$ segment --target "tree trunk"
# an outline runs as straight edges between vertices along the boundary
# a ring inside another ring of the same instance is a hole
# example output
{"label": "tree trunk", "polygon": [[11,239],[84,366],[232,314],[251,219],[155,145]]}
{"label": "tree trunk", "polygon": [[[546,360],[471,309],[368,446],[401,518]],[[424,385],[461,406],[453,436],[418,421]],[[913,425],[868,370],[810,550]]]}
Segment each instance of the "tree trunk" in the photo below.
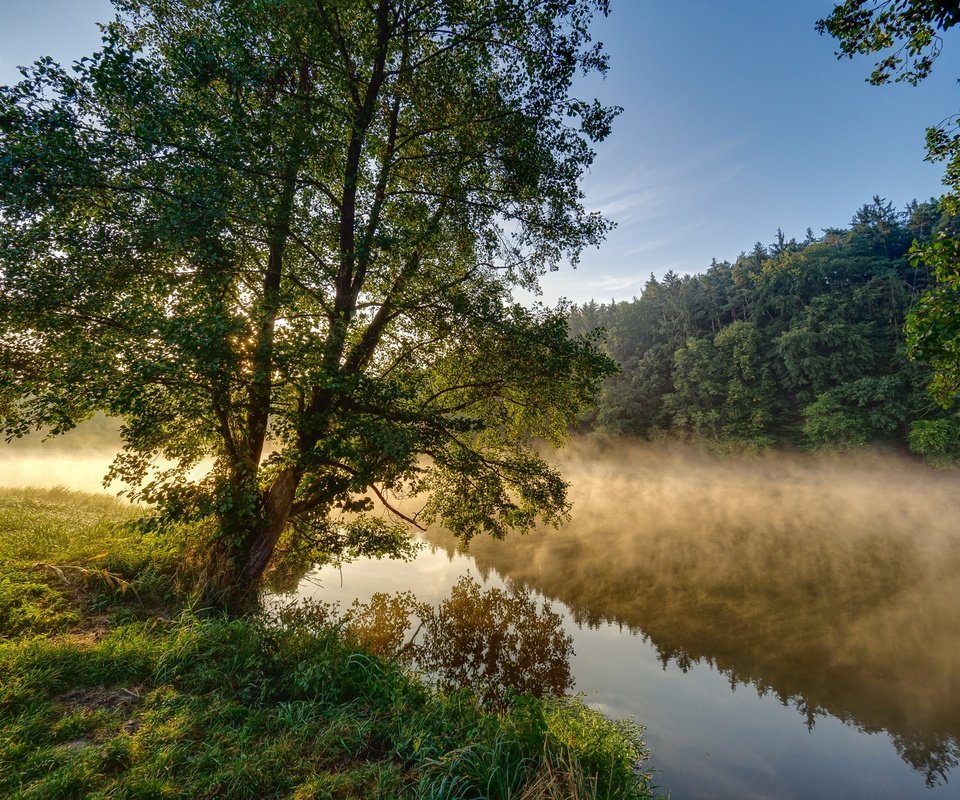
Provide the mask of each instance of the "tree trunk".
{"label": "tree trunk", "polygon": [[289,519],[296,491],[303,472],[295,467],[286,467],[277,476],[265,496],[260,524],[248,532],[240,546],[234,551],[232,567],[225,578],[229,585],[222,585],[228,612],[235,615],[242,615],[254,607],[261,578],[272,556],[278,541]]}
{"label": "tree trunk", "polygon": [[297,487],[302,473],[298,468],[286,467],[276,478],[267,493],[264,504],[265,521],[263,527],[256,532],[247,549],[247,559],[240,577],[242,582],[255,588],[259,581],[274,551],[276,544],[288,521]]}

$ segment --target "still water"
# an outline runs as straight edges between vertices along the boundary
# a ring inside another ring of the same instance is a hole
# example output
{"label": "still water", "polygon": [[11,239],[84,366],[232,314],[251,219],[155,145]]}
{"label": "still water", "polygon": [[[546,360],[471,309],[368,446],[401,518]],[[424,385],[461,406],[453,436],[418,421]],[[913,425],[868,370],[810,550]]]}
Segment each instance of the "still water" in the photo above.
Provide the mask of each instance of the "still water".
{"label": "still water", "polygon": [[[612,717],[631,716],[646,727],[657,784],[674,798],[960,798],[960,476],[889,456],[712,458],[686,449],[580,446],[566,450],[557,464],[572,483],[573,517],[561,530],[543,530],[497,542],[478,537],[465,553],[443,531],[429,531],[417,560],[408,563],[368,560],[312,572],[300,581],[295,594],[349,607],[354,600],[407,591],[407,602],[441,606],[458,592],[463,595],[464,575],[475,579],[478,598],[494,590],[527,598],[523,614],[548,602],[555,613],[513,623],[513,667],[574,682],[573,690]],[[0,450],[0,485],[57,484],[94,491],[110,458],[85,448],[69,453]],[[486,604],[485,615],[462,616],[454,633],[462,642],[509,606]],[[572,654],[547,629],[552,625],[572,639]]]}
{"label": "still water", "polygon": [[626,450],[608,455],[574,450],[561,466],[573,480],[575,510],[568,526],[499,542],[477,538],[464,553],[442,531],[430,531],[419,557],[412,564],[371,560],[315,571],[300,583],[299,594],[348,606],[355,598],[412,590],[422,602],[440,604],[466,574],[488,589],[523,591],[552,606],[574,647],[569,663],[575,691],[612,717],[631,716],[646,727],[657,784],[674,798],[960,798],[960,482],[956,476],[887,457],[820,459],[769,457],[734,461],[705,458],[683,451]]}

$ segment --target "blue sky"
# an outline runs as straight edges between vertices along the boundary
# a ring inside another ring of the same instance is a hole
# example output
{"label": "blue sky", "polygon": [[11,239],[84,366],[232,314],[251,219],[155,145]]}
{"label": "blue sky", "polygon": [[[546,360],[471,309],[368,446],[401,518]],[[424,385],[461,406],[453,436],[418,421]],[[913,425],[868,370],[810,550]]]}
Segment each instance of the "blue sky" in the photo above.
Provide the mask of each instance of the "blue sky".
{"label": "blue sky", "polygon": [[[637,294],[650,274],[705,271],[712,258],[732,260],[756,241],[773,242],[777,228],[801,240],[808,226],[818,233],[824,227],[846,225],[857,208],[876,194],[903,206],[907,201],[941,194],[942,165],[924,163],[924,129],[960,109],[960,36],[949,32],[933,76],[918,87],[901,86],[872,87],[865,82],[872,61],[836,61],[834,42],[815,33],[814,22],[833,8],[827,0],[613,0],[611,17],[597,22],[594,32],[610,53],[611,69],[607,79],[583,81],[576,90],[624,108],[611,137],[599,147],[597,160],[584,183],[588,206],[602,210],[619,224],[600,249],[586,252],[578,271],[564,267],[544,279],[544,301],[553,304],[560,295],[576,301],[627,299]],[[17,80],[16,66],[46,53],[67,63],[93,51],[100,41],[96,23],[112,16],[108,0],[0,0],[0,84]]]}

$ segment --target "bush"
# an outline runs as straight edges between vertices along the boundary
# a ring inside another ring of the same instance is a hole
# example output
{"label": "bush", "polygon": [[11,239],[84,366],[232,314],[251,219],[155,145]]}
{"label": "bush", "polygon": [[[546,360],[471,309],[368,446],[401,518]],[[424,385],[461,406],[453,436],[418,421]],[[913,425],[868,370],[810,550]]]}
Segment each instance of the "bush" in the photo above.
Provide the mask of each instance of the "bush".
{"label": "bush", "polygon": [[908,443],[911,451],[923,457],[924,461],[936,465],[950,465],[960,461],[960,420],[953,418],[917,421],[912,424],[908,436]]}
{"label": "bush", "polygon": [[832,394],[825,393],[818,396],[816,400],[804,408],[802,413],[804,418],[803,433],[808,443],[814,450],[846,450],[864,446],[870,439],[870,432],[858,415],[839,402]]}

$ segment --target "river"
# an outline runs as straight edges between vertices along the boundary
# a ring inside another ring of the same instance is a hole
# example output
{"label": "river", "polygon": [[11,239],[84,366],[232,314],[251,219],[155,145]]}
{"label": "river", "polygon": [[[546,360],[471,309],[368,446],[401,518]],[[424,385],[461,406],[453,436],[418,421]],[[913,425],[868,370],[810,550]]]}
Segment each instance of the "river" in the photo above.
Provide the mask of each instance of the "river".
{"label": "river", "polygon": [[[500,542],[477,537],[466,552],[443,531],[428,530],[418,557],[411,563],[369,560],[311,571],[298,584],[295,595],[348,605],[381,593],[412,591],[421,602],[441,604],[466,574],[484,591],[518,592],[552,607],[558,627],[573,640],[568,667],[574,690],[612,717],[632,716],[646,728],[658,785],[673,798],[959,798],[960,792],[960,474],[929,469],[910,460],[873,454],[824,458],[776,455],[723,460],[678,447],[597,446],[584,444],[565,451],[558,464],[572,482],[573,518],[560,530],[540,530]],[[0,459],[0,483],[62,483],[90,490],[89,480],[65,481],[65,461],[56,475],[37,466],[22,451],[15,461]]]}
{"label": "river", "polygon": [[412,590],[424,601],[440,603],[463,574],[472,574],[485,588],[524,589],[551,603],[574,647],[570,667],[575,689],[610,716],[631,716],[646,727],[658,784],[674,798],[960,798],[960,607],[960,484],[957,474],[930,470],[908,460],[876,455],[811,459],[773,455],[744,459],[710,458],[685,449],[623,447],[615,451],[586,447],[570,451],[559,464],[573,482],[574,515],[566,527],[498,541],[478,537],[464,554],[443,531],[428,531],[425,547],[412,565],[369,560],[314,572],[300,584],[299,593],[346,604],[377,592]]}

